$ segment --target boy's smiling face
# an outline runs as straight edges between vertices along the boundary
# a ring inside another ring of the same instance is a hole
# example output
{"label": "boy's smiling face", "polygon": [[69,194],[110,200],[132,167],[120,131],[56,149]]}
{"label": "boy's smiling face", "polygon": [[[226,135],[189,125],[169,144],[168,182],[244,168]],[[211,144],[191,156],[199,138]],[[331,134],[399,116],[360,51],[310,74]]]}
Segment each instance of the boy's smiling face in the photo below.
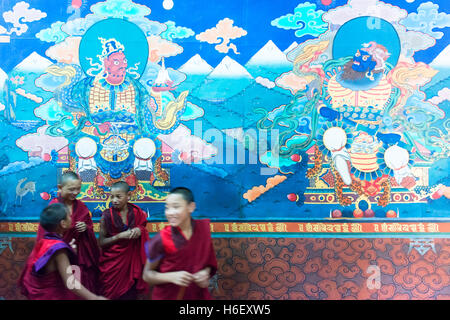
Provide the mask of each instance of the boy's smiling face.
{"label": "boy's smiling face", "polygon": [[80,192],[81,190],[81,180],[77,180],[73,179],[68,181],[63,185],[58,185],[58,190],[59,192],[61,197],[65,200],[74,201]]}
{"label": "boy's smiling face", "polygon": [[129,200],[129,194],[123,190],[119,188],[112,188],[111,191],[111,200],[112,206],[116,209],[121,210],[126,207],[127,204]]}
{"label": "boy's smiling face", "polygon": [[181,194],[173,193],[175,194],[169,194],[166,199],[165,206],[165,214],[168,221],[171,226],[175,227],[179,227],[183,228],[190,220],[191,218],[191,214],[195,209],[195,202],[190,203],[185,200]]}

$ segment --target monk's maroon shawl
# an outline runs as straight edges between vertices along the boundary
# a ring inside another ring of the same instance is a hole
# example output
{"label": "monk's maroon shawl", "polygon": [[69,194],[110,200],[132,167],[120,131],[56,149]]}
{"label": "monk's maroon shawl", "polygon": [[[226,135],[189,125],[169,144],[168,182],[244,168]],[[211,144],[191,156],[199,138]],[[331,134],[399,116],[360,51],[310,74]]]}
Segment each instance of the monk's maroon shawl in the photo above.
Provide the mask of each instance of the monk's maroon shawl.
{"label": "monk's maroon shawl", "polygon": [[21,293],[31,300],[76,300],[80,298],[68,290],[61,277],[58,270],[45,274],[44,271],[47,264],[54,255],[61,250],[65,250],[72,265],[76,263],[76,256],[71,247],[58,235],[54,233],[45,233],[35,246],[27,260],[25,267],[22,273],[18,284],[21,289]]}
{"label": "monk's maroon shawl", "polygon": [[121,232],[138,227],[141,232],[141,237],[134,239],[121,239],[110,245],[102,248],[99,261],[100,273],[100,279],[102,290],[102,294],[106,297],[112,299],[117,299],[127,292],[136,282],[136,288],[139,293],[147,292],[149,286],[142,280],[142,274],[145,263],[146,256],[145,251],[145,244],[149,238],[146,228],[147,220],[147,215],[138,207],[129,203],[126,223],[123,222],[119,211],[113,208],[105,210],[102,215],[106,230],[106,237],[111,237]]}
{"label": "monk's maroon shawl", "polygon": [[[184,244],[179,248],[174,240],[175,232],[181,232],[180,228],[175,228],[167,225],[159,234],[162,246],[157,244],[159,236],[155,236],[155,239],[150,240],[147,246],[148,249],[162,247],[163,249],[163,254],[147,252],[150,262],[153,262],[151,257],[159,256],[160,262],[156,271],[163,273],[177,271],[186,271],[193,274],[207,267],[211,268],[210,276],[215,275],[217,268],[217,263],[210,232],[210,223],[209,219],[204,219],[200,220],[193,220],[193,233],[190,239],[185,239]],[[177,299],[192,300],[212,299],[207,288],[202,288],[193,282],[186,289],[171,283],[155,285],[152,291],[152,299],[159,300],[173,300]]]}
{"label": "monk's maroon shawl", "polygon": [[[72,209],[72,224],[69,230],[67,230],[63,237],[64,241],[69,244],[74,238],[76,247],[78,263],[81,271],[81,283],[90,291],[94,293],[99,293],[99,285],[98,278],[99,276],[98,263],[100,251],[93,227],[90,211],[83,202],[79,200],[75,200]],[[75,227],[77,222],[85,222],[86,226],[86,230],[83,232],[78,232]],[[40,240],[45,232],[45,230],[39,225],[37,237],[37,241]],[[51,201],[50,204],[57,203],[64,203],[62,198],[60,197]]]}

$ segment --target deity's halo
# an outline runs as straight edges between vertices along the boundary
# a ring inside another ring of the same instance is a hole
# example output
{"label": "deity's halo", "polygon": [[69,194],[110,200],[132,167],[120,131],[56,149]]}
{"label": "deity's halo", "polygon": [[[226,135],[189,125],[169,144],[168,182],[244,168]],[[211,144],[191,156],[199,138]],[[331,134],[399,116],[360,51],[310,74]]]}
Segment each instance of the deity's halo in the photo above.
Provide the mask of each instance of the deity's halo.
{"label": "deity's halo", "polygon": [[98,57],[102,55],[102,43],[101,39],[114,39],[120,43],[125,48],[124,53],[128,62],[128,68],[134,67],[138,63],[136,72],[141,76],[146,68],[149,52],[149,48],[146,36],[142,30],[135,24],[127,20],[115,18],[109,18],[100,21],[91,26],[85,33],[82,38],[80,43],[79,50],[80,65],[85,73],[92,67],[91,63],[88,58],[91,58],[93,62],[101,63]]}
{"label": "deity's halo", "polygon": [[362,48],[364,44],[374,41],[378,44],[383,45],[388,51],[390,55],[385,61],[394,67],[397,63],[401,49],[401,43],[397,32],[392,24],[385,20],[377,17],[367,16],[363,16],[348,21],[341,26],[334,37],[332,51],[333,59],[337,59],[354,55],[358,49]]}

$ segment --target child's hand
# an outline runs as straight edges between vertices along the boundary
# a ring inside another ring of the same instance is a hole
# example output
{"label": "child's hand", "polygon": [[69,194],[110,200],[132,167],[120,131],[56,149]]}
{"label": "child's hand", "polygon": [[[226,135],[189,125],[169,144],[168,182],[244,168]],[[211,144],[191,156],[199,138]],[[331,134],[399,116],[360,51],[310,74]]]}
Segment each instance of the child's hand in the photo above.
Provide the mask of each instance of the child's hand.
{"label": "child's hand", "polygon": [[134,239],[140,237],[141,233],[140,229],[137,226],[136,228],[130,229],[129,229],[118,234],[119,239]]}
{"label": "child's hand", "polygon": [[141,232],[140,228],[137,227],[132,229],[131,228],[129,238],[132,239],[139,238],[141,236]]}
{"label": "child's hand", "polygon": [[69,244],[70,247],[76,252],[77,252],[77,248],[76,241],[73,237]]}
{"label": "child's hand", "polygon": [[87,227],[85,222],[80,221],[75,224],[75,227],[78,232],[82,232],[86,231]]}
{"label": "child's hand", "polygon": [[172,279],[172,283],[173,283],[180,286],[187,287],[194,279],[192,274],[188,272],[184,271],[179,271],[177,272],[173,272]]}
{"label": "child's hand", "polygon": [[208,287],[209,283],[210,276],[210,272],[208,268],[204,268],[206,269],[201,270],[194,274],[193,275],[194,281],[199,287],[204,288]]}

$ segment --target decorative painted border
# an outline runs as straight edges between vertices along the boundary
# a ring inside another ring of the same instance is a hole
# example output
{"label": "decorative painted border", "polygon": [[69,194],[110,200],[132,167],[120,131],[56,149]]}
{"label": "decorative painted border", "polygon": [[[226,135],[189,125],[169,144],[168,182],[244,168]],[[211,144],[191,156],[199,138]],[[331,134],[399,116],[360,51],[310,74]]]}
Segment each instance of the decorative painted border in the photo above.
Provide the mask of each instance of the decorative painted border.
{"label": "decorative painted border", "polygon": [[[242,234],[248,234],[251,236],[265,236],[273,234],[290,234],[299,236],[319,234],[324,235],[347,235],[354,234],[367,235],[388,234],[397,236],[403,234],[425,235],[429,234],[440,235],[450,234],[450,222],[348,222],[211,222],[211,232],[214,234],[220,234],[223,236],[230,236]],[[0,222],[0,234],[18,233],[19,234],[29,234],[36,233],[38,228],[38,222]],[[168,223],[162,221],[160,222],[148,222],[147,229],[149,233],[156,233],[163,229]],[[94,232],[99,232],[99,223],[95,221],[94,226]]]}
{"label": "decorative painted border", "polygon": [[[334,192],[334,189],[316,189],[308,188],[304,195],[305,199],[304,204],[340,204]],[[393,190],[390,196],[389,201],[390,204],[404,204],[427,203],[426,197],[420,199],[418,195],[413,192],[398,188]],[[343,189],[343,195],[348,198],[352,198],[352,203],[355,203],[360,197],[359,195],[348,191],[348,189]],[[376,193],[378,195],[366,197],[372,203],[377,203],[380,197],[381,193]]]}

